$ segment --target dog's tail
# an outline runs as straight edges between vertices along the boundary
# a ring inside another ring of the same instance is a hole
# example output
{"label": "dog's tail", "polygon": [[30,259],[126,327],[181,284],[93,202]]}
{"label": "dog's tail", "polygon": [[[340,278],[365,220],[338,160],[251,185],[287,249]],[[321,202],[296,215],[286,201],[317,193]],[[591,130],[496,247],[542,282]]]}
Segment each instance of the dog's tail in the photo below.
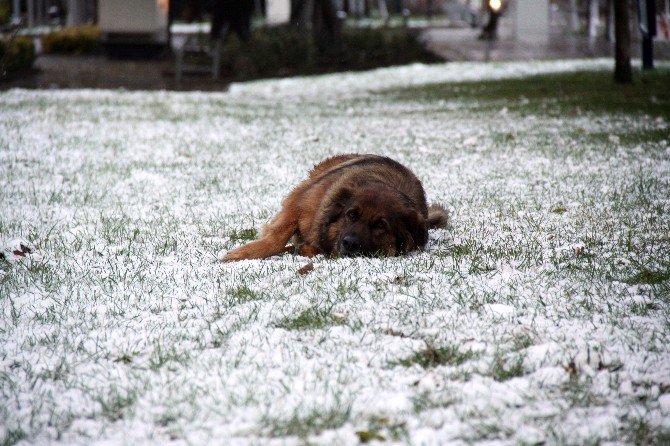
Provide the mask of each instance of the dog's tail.
{"label": "dog's tail", "polygon": [[446,209],[440,205],[434,204],[428,207],[428,225],[430,229],[437,228],[445,228],[448,223],[448,213]]}

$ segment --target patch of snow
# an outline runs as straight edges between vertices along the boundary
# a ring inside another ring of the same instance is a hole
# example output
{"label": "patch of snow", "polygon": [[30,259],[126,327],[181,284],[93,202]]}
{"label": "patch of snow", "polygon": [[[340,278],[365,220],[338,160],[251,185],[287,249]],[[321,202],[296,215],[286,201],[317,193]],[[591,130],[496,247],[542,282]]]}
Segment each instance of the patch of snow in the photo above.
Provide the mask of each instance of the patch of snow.
{"label": "patch of snow", "polygon": [[[379,431],[389,442],[423,444],[617,443],[638,419],[657,432],[669,432],[670,336],[662,287],[647,283],[641,269],[660,273],[667,267],[670,163],[668,141],[627,143],[621,129],[642,135],[668,125],[654,116],[603,115],[591,110],[560,116],[533,108],[530,118],[517,112],[517,104],[456,100],[398,100],[391,90],[438,83],[521,77],[541,73],[611,69],[611,59],[516,63],[415,65],[370,71],[232,85],[230,93],[133,92],[81,90],[0,92],[0,342],[1,348],[0,443],[21,436],[30,444],[219,444],[357,444],[357,431]],[[445,204],[452,215],[449,229],[431,230],[427,250],[394,259],[315,259],[311,274],[296,273],[309,260],[289,253],[266,260],[219,264],[216,257],[259,233],[289,192],[320,159],[345,151],[386,154],[409,166],[421,178],[429,201]],[[584,142],[581,134],[613,135],[620,139]],[[407,364],[419,354],[427,363]]]}
{"label": "patch of snow", "polygon": [[666,393],[660,396],[659,395],[658,401],[661,411],[665,414],[670,414],[670,393]]}

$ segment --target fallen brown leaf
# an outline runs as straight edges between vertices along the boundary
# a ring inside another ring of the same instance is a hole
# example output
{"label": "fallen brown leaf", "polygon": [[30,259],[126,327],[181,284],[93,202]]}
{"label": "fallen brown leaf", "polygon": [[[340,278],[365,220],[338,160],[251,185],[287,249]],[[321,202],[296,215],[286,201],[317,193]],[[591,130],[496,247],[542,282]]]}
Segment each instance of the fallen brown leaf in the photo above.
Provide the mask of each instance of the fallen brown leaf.
{"label": "fallen brown leaf", "polygon": [[314,269],[314,265],[313,262],[309,262],[309,263],[300,268],[297,272],[297,273],[301,275],[305,275],[312,271]]}

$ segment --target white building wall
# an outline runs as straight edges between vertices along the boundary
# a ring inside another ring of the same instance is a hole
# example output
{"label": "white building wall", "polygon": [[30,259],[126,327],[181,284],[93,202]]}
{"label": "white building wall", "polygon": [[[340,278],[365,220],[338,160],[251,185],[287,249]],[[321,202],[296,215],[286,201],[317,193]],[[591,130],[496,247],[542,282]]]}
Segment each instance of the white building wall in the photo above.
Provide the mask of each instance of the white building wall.
{"label": "white building wall", "polygon": [[98,7],[99,25],[102,33],[154,33],[159,34],[166,31],[168,19],[167,8],[163,8],[163,2],[155,0],[105,0],[100,2]]}
{"label": "white building wall", "polygon": [[540,42],[548,42],[549,38],[549,4],[548,0],[515,0],[515,10],[514,14],[515,32],[515,36],[517,40],[537,43]]}

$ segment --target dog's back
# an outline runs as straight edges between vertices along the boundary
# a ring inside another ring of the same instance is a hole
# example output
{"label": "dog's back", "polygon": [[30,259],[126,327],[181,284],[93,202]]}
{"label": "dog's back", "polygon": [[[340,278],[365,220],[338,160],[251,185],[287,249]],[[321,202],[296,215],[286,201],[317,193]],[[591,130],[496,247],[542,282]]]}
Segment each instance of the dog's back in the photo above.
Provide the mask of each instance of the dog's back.
{"label": "dog's back", "polygon": [[329,180],[359,186],[369,183],[377,182],[388,186],[397,190],[406,196],[417,210],[426,218],[428,217],[428,210],[424,191],[421,183],[411,170],[399,163],[387,157],[368,154],[347,154],[329,158],[316,165],[310,173],[310,179],[315,183]]}

